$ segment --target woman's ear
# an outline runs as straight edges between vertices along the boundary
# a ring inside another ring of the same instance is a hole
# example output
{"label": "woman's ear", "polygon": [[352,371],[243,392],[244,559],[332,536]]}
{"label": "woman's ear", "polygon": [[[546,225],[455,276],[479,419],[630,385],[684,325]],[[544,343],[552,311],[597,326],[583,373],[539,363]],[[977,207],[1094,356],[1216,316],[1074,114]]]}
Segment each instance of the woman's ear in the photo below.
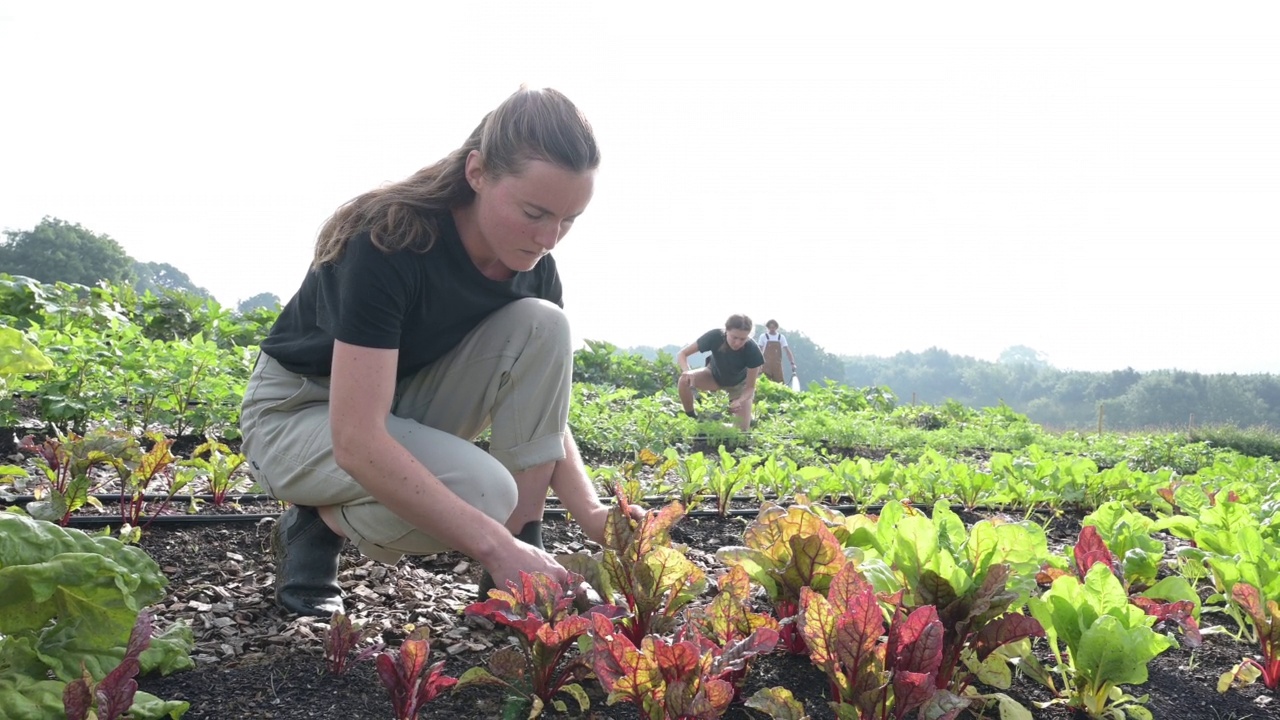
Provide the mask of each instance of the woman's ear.
{"label": "woman's ear", "polygon": [[485,174],[483,160],[478,150],[471,150],[468,155],[465,162],[464,174],[473,191],[479,191],[484,181]]}

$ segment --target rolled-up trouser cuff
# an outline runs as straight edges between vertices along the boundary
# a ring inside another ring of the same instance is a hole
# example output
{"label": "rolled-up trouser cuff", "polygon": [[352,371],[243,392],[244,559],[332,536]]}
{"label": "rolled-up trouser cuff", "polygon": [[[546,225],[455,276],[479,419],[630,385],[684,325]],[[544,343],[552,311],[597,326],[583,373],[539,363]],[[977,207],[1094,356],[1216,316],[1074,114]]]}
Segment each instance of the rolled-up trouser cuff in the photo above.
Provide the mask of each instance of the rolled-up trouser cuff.
{"label": "rolled-up trouser cuff", "polygon": [[523,470],[547,463],[561,460],[565,458],[565,433],[557,433],[541,437],[508,450],[495,447],[490,447],[490,453],[495,459],[514,472],[519,472]]}

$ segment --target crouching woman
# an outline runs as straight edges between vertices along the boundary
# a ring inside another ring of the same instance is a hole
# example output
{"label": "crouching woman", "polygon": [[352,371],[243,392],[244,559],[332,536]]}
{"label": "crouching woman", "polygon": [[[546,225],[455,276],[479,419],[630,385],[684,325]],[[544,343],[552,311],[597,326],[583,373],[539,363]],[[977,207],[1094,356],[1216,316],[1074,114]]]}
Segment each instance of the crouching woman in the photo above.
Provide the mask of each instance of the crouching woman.
{"label": "crouching woman", "polygon": [[[745,431],[750,428],[755,385],[764,363],[760,349],[751,337],[753,326],[751,319],[745,315],[737,314],[728,318],[723,329],[712,329],[679,352],[675,360],[681,371],[678,388],[684,411],[691,417],[696,417],[694,402],[696,390],[711,391],[725,390],[729,399],[729,410],[736,416],[739,429]],[[689,369],[689,357],[700,352],[710,352],[706,367]]]}
{"label": "crouching woman", "polygon": [[[327,616],[344,608],[337,579],[339,551],[348,541],[370,558],[385,562],[452,549],[477,559],[500,588],[524,571],[566,580],[568,574],[542,546],[540,525],[548,489],[557,494],[591,539],[603,539],[607,509],[596,495],[567,426],[572,360],[559,276],[551,253],[590,202],[599,156],[590,126],[569,100],[553,90],[521,90],[488,115],[459,149],[406,180],[365,194],[339,209],[320,233],[311,269],[264,342],[242,406],[243,447],[259,484],[273,497],[293,503],[273,529],[277,603],[294,614]],[[492,432],[487,454],[471,442],[487,427]]]}

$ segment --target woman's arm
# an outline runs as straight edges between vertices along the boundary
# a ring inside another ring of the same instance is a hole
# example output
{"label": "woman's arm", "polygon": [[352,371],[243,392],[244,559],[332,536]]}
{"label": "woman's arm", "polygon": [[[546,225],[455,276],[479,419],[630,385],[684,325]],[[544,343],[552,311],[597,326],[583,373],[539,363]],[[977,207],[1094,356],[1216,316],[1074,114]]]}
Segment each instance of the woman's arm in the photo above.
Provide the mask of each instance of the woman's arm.
{"label": "woman's arm", "polygon": [[379,502],[421,531],[480,562],[495,576],[511,574],[509,566],[518,562],[526,572],[543,572],[560,578],[565,573],[549,554],[541,560],[515,540],[502,524],[460,499],[390,435],[385,426],[394,394],[398,350],[376,349],[335,342],[330,389],[330,412],[335,461]]}
{"label": "woman's arm", "polygon": [[676,363],[682,372],[689,372],[690,368],[688,362],[688,357],[699,352],[697,341],[682,349],[676,356]]}
{"label": "woman's arm", "polygon": [[763,366],[748,369],[743,392],[738,399],[730,403],[729,407],[731,411],[736,412],[744,403],[749,405],[753,403],[755,387],[759,375],[761,374]]}
{"label": "woman's arm", "polygon": [[[566,430],[564,444],[566,456],[557,463],[550,482],[550,487],[562,504],[579,523],[588,537],[598,543],[604,543],[604,532],[609,506],[603,504],[588,474],[571,432]],[[637,505],[631,505],[631,518],[640,520],[645,512]]]}

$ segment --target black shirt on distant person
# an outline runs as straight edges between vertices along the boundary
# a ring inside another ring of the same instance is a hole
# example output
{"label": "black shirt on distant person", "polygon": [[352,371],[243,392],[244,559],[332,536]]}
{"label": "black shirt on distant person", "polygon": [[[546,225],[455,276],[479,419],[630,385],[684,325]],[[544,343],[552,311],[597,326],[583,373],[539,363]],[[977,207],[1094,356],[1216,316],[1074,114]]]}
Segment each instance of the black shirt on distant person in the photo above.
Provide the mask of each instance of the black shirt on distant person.
{"label": "black shirt on distant person", "polygon": [[698,352],[712,352],[708,365],[717,384],[722,388],[735,386],[745,381],[748,369],[764,366],[763,356],[755,341],[749,338],[741,348],[735,351],[728,346],[724,329],[715,329],[703,334],[697,341]]}

